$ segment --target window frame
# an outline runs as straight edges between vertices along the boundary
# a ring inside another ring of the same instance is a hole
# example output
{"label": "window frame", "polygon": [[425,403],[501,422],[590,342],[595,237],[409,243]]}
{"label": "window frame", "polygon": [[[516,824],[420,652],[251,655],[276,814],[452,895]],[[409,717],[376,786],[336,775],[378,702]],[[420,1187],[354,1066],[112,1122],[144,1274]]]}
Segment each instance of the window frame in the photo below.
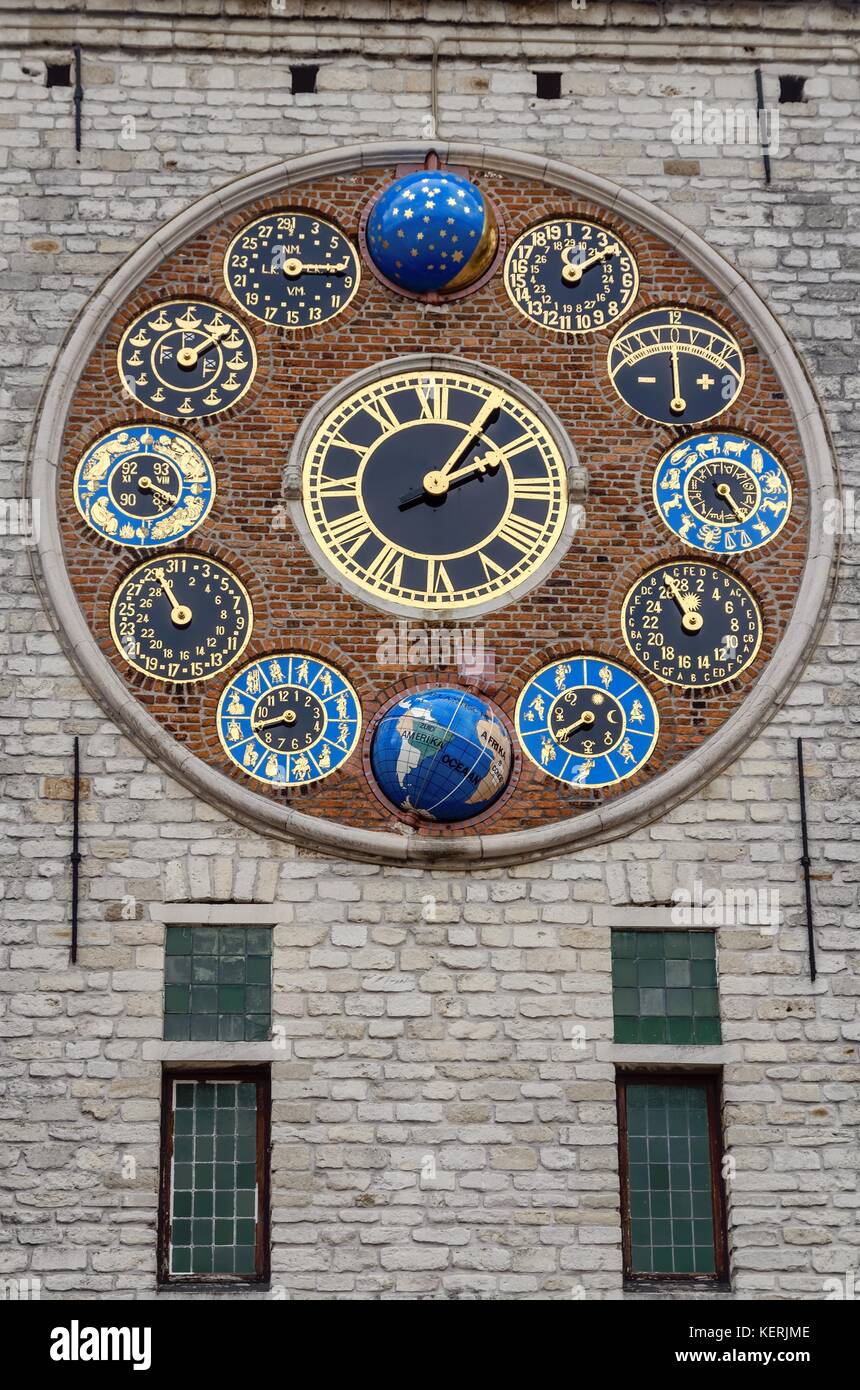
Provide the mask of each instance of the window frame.
{"label": "window frame", "polygon": [[[622,1236],[623,1278],[625,1287],[681,1284],[691,1287],[730,1288],[725,1188],[722,1170],[723,1148],[721,1113],[722,1074],[720,1070],[704,1069],[682,1071],[618,1068],[616,1072],[616,1095],[618,1122],[619,1172]],[[702,1085],[706,1088],[709,1149],[711,1168],[711,1197],[714,1237],[715,1273],[687,1273],[638,1271],[633,1269],[630,1206],[627,1089],[631,1085]]]}
{"label": "window frame", "polygon": [[[268,1287],[271,1276],[271,1179],[271,1064],[244,1065],[193,1064],[164,1066],[162,1071],[160,1169],[158,1214],[157,1289],[245,1287]],[[171,1172],[173,1149],[175,1110],[173,1095],[175,1083],[185,1081],[230,1081],[256,1082],[256,1173],[258,1193],[258,1210],[255,1240],[255,1272],[251,1275],[230,1273],[174,1274],[170,1272],[171,1202],[172,1198]]]}

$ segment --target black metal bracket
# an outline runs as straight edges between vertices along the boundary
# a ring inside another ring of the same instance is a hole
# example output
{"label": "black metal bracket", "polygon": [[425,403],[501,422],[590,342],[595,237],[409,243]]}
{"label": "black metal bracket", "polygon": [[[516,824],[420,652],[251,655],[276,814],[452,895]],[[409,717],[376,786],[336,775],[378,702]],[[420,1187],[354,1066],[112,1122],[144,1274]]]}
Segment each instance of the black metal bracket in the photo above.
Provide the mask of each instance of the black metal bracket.
{"label": "black metal bracket", "polygon": [[74,739],[73,810],[72,848],[70,855],[71,877],[71,963],[77,963],[78,931],[79,873],[82,856],[79,850],[80,765],[79,739],[76,735]]}
{"label": "black metal bracket", "polygon": [[803,867],[804,877],[808,947],[811,982],[816,980],[816,966],[810,869],[811,863],[809,854],[808,835],[802,738],[798,737],[796,741],[797,760],[799,784],[802,841],[802,853],[800,861]]}
{"label": "black metal bracket", "polygon": [[81,63],[81,50],[80,45],[75,45],[73,50],[74,54],[75,72],[74,100],[75,116],[75,149],[80,155],[82,140],[81,113],[84,92],[82,84]]}
{"label": "black metal bracket", "polygon": [[764,106],[763,81],[761,69],[757,68],[755,72],[757,99],[757,121],[763,161],[765,181],[768,186],[771,182],[771,166],[769,144],[765,134],[766,127],[763,120]]}

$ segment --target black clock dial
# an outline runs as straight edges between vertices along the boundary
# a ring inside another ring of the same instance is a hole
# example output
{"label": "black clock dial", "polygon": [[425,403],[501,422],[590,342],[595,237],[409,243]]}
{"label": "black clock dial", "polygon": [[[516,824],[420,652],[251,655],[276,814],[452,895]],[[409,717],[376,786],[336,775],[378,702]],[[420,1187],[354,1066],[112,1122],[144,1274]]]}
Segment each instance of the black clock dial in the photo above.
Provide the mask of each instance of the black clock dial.
{"label": "black clock dial", "polygon": [[217,414],[235,404],[249,389],[256,371],[256,351],[251,335],[240,319],[217,305],[197,300],[163,301],[136,317],[124,332],[118,351],[117,366],[125,388],[134,399],[165,415],[179,418],[202,417]]}
{"label": "black clock dial", "polygon": [[627,246],[615,233],[590,221],[560,218],[543,221],[520,236],[509,250],[505,266],[505,285],[512,302],[525,316],[547,330],[581,335],[606,327],[627,310],[634,301],[638,288],[638,271],[634,257]]}
{"label": "black clock dial", "polygon": [[331,413],[311,443],[304,469],[305,510],[315,539],[340,574],[357,580],[371,594],[409,606],[444,609],[467,608],[502,594],[528,579],[552,550],[561,533],[567,510],[567,479],[559,450],[544,424],[514,393],[466,372],[428,371],[393,374],[350,396]]}
{"label": "black clock dial", "polygon": [[111,605],[110,620],[112,638],[123,659],[137,671],[162,681],[187,682],[208,679],[226,668],[240,656],[252,634],[253,616],[251,601],[243,584],[228,568],[213,560],[197,554],[172,552],[152,558],[135,568],[117,588]]}
{"label": "black clock dial", "polygon": [[611,752],[621,741],[625,733],[626,723],[624,712],[617,699],[605,692],[580,686],[567,689],[556,699],[551,709],[547,723],[549,733],[564,750],[580,757],[590,757]]}
{"label": "black clock dial", "polygon": [[351,302],[360,282],[360,262],[353,244],[333,224],[318,215],[296,211],[284,211],[263,216],[248,224],[232,241],[224,258],[224,276],[227,289],[240,306],[262,322],[289,329],[301,329],[320,324],[336,316]]}
{"label": "black clock dial", "polygon": [[318,740],[326,722],[326,712],[320,699],[313,693],[296,686],[274,687],[260,699],[254,710],[252,718],[252,731],[273,751],[297,753],[304,751]]}
{"label": "black clock dial", "polygon": [[107,491],[115,506],[134,518],[145,519],[161,516],[173,508],[181,496],[184,488],[184,479],[175,463],[162,457],[156,459],[150,454],[137,454],[122,460],[122,467],[111,472],[107,484]]}
{"label": "black clock dial", "polygon": [[667,306],[644,311],[625,323],[613,337],[608,354],[608,371],[615,390],[628,405],[651,420],[666,423],[696,423],[718,415],[737,399],[745,379],[744,355],[733,335],[711,316],[687,309]]}
{"label": "black clock dial", "polygon": [[622,616],[623,633],[628,647],[644,668],[666,683],[690,687],[708,687],[724,683],[743,672],[757,656],[762,636],[762,621],[756,600],[740,579],[728,570],[709,564],[674,562],[652,568],[631,587],[625,599]]}

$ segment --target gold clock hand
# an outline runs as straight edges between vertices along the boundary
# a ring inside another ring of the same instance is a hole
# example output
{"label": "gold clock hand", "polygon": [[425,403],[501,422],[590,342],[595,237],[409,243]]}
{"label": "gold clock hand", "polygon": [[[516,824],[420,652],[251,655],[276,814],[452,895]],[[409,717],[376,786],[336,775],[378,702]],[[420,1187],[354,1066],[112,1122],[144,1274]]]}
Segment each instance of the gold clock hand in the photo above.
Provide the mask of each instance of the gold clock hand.
{"label": "gold clock hand", "polygon": [[171,586],[165,577],[163,569],[158,569],[154,571],[166,596],[171,604],[171,620],[175,626],[183,627],[189,625],[193,616],[191,608],[178,602]]}
{"label": "gold clock hand", "polygon": [[724,482],[716,485],[716,491],[719,496],[725,500],[736,517],[738,521],[742,522],[746,520],[746,515],[741,509],[735,501],[732,495],[730,485]]}
{"label": "gold clock hand", "polygon": [[464,436],[443,464],[438,470],[432,470],[425,474],[423,480],[423,489],[432,496],[442,496],[448,491],[449,481],[449,474],[474,439],[480,434],[491,414],[500,407],[503,400],[503,393],[496,389],[489,396],[476,417],[468,427]]}
{"label": "gold clock hand", "polygon": [[226,324],[210,325],[210,335],[193,347],[183,347],[177,351],[177,363],[184,368],[192,368],[196,365],[199,358],[204,353],[224,334],[230,331],[231,325]]}
{"label": "gold clock hand", "polygon": [[678,363],[678,347],[671,347],[671,353],[673,390],[674,394],[670,404],[670,409],[673,413],[680,414],[686,409],[686,402],[680,392],[680,385]]}
{"label": "gold clock hand", "polygon": [[149,477],[145,475],[138,480],[138,486],[145,491],[152,491],[166,498],[171,502],[177,502],[179,494],[173,494],[155,484]]}
{"label": "gold clock hand", "polygon": [[342,274],[349,268],[349,259],[336,263],[305,263],[295,257],[291,257],[284,260],[282,267],[284,275],[290,278],[296,278],[303,274],[323,274],[327,273]]}
{"label": "gold clock hand", "polygon": [[255,732],[260,729],[273,725],[282,723],[290,725],[296,722],[297,717],[295,711],[291,710],[286,710],[283,714],[253,723],[252,721],[252,730]]}
{"label": "gold clock hand", "polygon": [[582,714],[579,719],[568,725],[554,734],[556,741],[560,742],[566,739],[568,735],[583,726],[591,726],[595,721],[595,716],[593,712],[586,710]]}
{"label": "gold clock hand", "polygon": [[565,263],[562,272],[562,279],[568,284],[577,284],[581,280],[583,273],[595,263],[612,255],[617,254],[620,250],[618,243],[611,243],[601,250],[597,251],[580,263],[574,263],[567,260],[567,255],[573,243],[570,243],[561,254]]}
{"label": "gold clock hand", "polygon": [[[476,473],[482,474],[489,469],[493,470],[500,466],[503,460],[503,456],[501,452],[491,450],[485,455],[475,460],[466,467],[455,471],[444,479],[445,485],[441,492],[433,495],[443,495],[447,493],[451,485]],[[403,496],[398,504],[402,507],[421,500],[426,494],[427,488],[423,485],[421,488]]]}
{"label": "gold clock hand", "polygon": [[690,600],[695,601],[695,596],[684,594],[679,585],[672,575],[665,572],[663,578],[667,589],[677,605],[682,615],[682,628],[691,633],[699,631],[703,625],[702,615],[694,610],[690,605]]}

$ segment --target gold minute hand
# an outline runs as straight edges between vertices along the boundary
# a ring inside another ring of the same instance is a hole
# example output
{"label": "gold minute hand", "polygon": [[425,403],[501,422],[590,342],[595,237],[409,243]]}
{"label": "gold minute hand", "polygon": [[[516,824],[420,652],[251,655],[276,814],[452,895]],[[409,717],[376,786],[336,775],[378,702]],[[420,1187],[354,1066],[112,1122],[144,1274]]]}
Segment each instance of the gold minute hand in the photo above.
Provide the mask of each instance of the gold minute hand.
{"label": "gold minute hand", "polygon": [[612,243],[597,251],[580,263],[571,262],[565,259],[568,248],[562,254],[565,263],[561,273],[563,281],[568,284],[577,284],[581,279],[584,272],[597,262],[618,253],[621,249],[617,243]]}
{"label": "gold minute hand", "polygon": [[695,596],[684,594],[679,585],[672,575],[665,572],[663,578],[666,587],[682,614],[682,628],[691,633],[699,631],[703,625],[702,615],[694,610],[691,605],[691,601],[695,602]]}
{"label": "gold minute hand", "polygon": [[191,608],[179,603],[171,586],[165,577],[164,570],[160,568],[154,571],[165,594],[171,604],[171,620],[175,626],[184,627],[189,625],[193,616]]}
{"label": "gold minute hand", "polygon": [[252,729],[256,732],[257,730],[278,724],[285,724],[289,725],[295,723],[297,717],[295,711],[288,709],[277,716],[252,723]]}
{"label": "gold minute hand", "polygon": [[432,496],[440,496],[445,494],[449,487],[449,474],[472,442],[481,432],[490,416],[501,406],[504,398],[501,390],[494,390],[490,394],[476,417],[468,427],[465,434],[443,464],[438,470],[432,470],[425,474],[422,481],[424,490]]}
{"label": "gold minute hand", "polygon": [[569,735],[580,727],[592,725],[595,721],[595,716],[593,712],[586,709],[578,719],[555,733],[554,738],[559,742],[565,740]]}
{"label": "gold minute hand", "polygon": [[717,494],[724,500],[734,514],[738,521],[742,522],[746,520],[746,515],[736,502],[732,494],[730,485],[725,482],[717,484],[716,489]]}

